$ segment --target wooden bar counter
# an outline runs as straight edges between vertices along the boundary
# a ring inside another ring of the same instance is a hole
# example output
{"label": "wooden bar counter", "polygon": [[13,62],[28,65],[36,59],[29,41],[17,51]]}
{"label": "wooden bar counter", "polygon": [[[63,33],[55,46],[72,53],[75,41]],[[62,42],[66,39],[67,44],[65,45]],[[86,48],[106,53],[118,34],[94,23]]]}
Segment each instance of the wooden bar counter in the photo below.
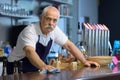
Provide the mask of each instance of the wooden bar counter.
{"label": "wooden bar counter", "polygon": [[48,73],[50,74],[41,74],[38,72],[33,72],[18,74],[19,75],[15,74],[5,76],[1,76],[0,79],[1,80],[120,80],[120,71],[119,73],[120,64],[119,64],[115,66],[105,66],[98,68],[99,67],[94,68],[96,67],[92,68],[94,67],[83,67],[79,69],[76,70],[62,69],[60,73],[56,73],[52,74]]}

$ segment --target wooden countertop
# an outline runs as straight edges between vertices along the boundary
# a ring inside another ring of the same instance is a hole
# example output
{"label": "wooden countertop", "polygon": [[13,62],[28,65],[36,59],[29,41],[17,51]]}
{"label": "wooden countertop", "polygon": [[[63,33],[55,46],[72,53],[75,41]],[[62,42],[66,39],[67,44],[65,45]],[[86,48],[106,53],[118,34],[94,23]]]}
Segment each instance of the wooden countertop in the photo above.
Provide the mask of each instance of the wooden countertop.
{"label": "wooden countertop", "polygon": [[38,72],[32,72],[16,75],[8,75],[5,77],[1,76],[0,79],[1,80],[120,80],[120,74],[119,70],[120,64],[119,64],[115,66],[105,66],[98,68],[99,67],[94,68],[88,67],[83,67],[77,70],[73,70],[65,69],[61,70],[61,71],[60,73],[48,74],[41,74]]}

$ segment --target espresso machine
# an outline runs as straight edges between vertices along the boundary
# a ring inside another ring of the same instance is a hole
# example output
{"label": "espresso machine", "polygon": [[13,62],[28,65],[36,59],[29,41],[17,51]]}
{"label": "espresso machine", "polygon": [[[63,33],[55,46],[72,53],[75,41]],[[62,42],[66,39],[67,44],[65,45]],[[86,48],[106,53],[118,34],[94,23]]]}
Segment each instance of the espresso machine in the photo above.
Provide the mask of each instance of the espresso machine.
{"label": "espresso machine", "polygon": [[106,25],[102,24],[104,25],[100,24],[96,24],[84,23],[82,25],[83,29],[82,34],[82,42],[86,43],[85,44],[84,47],[86,51],[86,54],[89,56],[105,56],[109,55],[109,42],[110,32]]}

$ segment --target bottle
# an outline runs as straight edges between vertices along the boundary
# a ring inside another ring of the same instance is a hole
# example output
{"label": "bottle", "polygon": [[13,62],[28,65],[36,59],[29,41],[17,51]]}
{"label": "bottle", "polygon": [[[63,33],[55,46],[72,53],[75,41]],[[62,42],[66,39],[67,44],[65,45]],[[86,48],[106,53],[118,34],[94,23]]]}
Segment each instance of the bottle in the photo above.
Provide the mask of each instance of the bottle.
{"label": "bottle", "polygon": [[85,44],[85,42],[81,42],[80,45],[80,50],[83,54],[86,59],[88,58],[86,50],[84,46]]}
{"label": "bottle", "polygon": [[18,71],[17,61],[14,61],[14,71],[13,76],[14,74],[14,80],[19,80],[19,76]]}
{"label": "bottle", "polygon": [[23,61],[19,61],[19,65],[18,70],[21,75],[23,72]]}
{"label": "bottle", "polygon": [[4,59],[3,62],[3,68],[2,79],[5,80],[6,80],[7,72],[7,59]]}
{"label": "bottle", "polygon": [[4,47],[4,56],[7,56],[11,53],[12,49],[9,43],[10,42],[4,42],[3,45],[4,43],[3,49]]}
{"label": "bottle", "polygon": [[7,74],[7,66],[6,68],[7,64],[7,60],[5,58],[3,61],[3,76],[6,76]]}
{"label": "bottle", "polygon": [[62,49],[61,53],[64,59],[65,58],[67,57],[67,53],[65,48],[64,50],[63,46]]}
{"label": "bottle", "polygon": [[3,41],[0,41],[0,56],[3,56],[4,54],[3,43]]}
{"label": "bottle", "polygon": [[18,68],[19,76],[19,80],[23,80],[22,76],[23,72],[23,61],[19,61],[18,64]]}
{"label": "bottle", "polygon": [[81,42],[82,40],[82,29],[80,25],[80,22],[78,22],[78,30],[77,30],[78,42]]}

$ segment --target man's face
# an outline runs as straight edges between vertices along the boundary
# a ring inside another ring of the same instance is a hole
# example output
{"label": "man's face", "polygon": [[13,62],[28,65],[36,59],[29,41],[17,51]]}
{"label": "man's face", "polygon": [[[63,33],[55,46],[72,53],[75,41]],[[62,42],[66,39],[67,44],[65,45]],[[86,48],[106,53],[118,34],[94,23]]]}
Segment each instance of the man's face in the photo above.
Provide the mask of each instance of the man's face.
{"label": "man's face", "polygon": [[41,24],[42,32],[46,34],[47,34],[53,30],[54,30],[55,27],[57,23],[58,19],[58,13],[54,11],[50,12],[52,11],[50,11],[45,14],[47,15],[43,15],[40,20],[41,20]]}

